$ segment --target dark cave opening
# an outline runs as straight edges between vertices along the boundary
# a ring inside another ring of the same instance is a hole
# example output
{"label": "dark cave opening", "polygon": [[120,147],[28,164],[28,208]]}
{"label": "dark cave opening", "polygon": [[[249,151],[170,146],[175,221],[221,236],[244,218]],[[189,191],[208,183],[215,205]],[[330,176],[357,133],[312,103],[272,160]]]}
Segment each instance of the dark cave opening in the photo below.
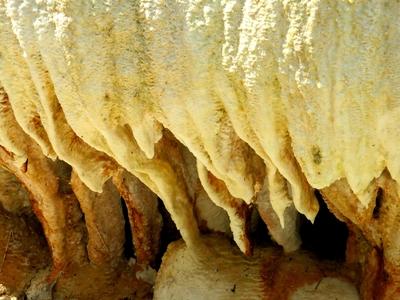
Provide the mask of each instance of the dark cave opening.
{"label": "dark cave opening", "polygon": [[345,260],[347,237],[348,239],[348,230],[346,224],[340,221],[330,212],[321,195],[318,191],[315,191],[315,195],[319,202],[320,208],[313,224],[302,215],[300,215],[300,235],[302,239],[302,248],[311,252],[321,259],[326,259],[330,260],[343,261]]}
{"label": "dark cave opening", "polygon": [[380,214],[380,210],[382,205],[382,201],[384,196],[384,192],[382,188],[378,188],[376,197],[375,202],[375,206],[373,210],[373,217],[374,219],[378,219]]}
{"label": "dark cave opening", "polygon": [[120,198],[122,210],[125,223],[124,226],[125,236],[124,251],[124,255],[126,259],[135,258],[135,254],[133,242],[132,230],[131,225],[129,219],[129,215],[127,207],[124,199],[122,197]]}
{"label": "dark cave opening", "polygon": [[161,265],[162,257],[166,251],[169,244],[174,241],[181,239],[181,235],[174,222],[173,222],[170,214],[165,207],[161,199],[158,198],[158,208],[163,220],[163,224],[161,229],[160,238],[159,250],[156,257],[154,264],[155,269],[158,270]]}

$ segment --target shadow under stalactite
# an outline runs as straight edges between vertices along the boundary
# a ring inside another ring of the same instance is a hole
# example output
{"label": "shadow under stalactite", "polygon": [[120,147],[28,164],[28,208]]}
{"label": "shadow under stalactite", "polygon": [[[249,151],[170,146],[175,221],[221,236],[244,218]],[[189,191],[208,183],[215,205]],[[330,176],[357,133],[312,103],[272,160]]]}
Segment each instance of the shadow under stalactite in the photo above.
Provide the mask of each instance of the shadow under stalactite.
{"label": "shadow under stalactite", "polygon": [[302,248],[311,252],[321,259],[326,259],[330,260],[343,261],[345,260],[347,237],[348,239],[348,230],[346,224],[340,221],[330,212],[321,195],[318,191],[315,191],[315,195],[319,202],[320,209],[313,224],[302,215],[300,215],[300,234],[302,241]]}

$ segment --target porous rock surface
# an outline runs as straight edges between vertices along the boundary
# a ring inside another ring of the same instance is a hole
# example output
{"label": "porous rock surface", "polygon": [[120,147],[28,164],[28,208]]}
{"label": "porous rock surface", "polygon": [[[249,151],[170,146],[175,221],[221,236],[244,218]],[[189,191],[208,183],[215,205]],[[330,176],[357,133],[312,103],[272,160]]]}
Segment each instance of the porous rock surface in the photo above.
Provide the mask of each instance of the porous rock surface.
{"label": "porous rock surface", "polygon": [[309,1],[287,0],[250,1],[158,1],[0,0],[0,163],[22,182],[30,196],[18,195],[18,204],[2,201],[4,208],[14,214],[28,206],[39,220],[51,252],[52,262],[47,281],[56,284],[55,292],[69,294],[67,280],[77,270],[90,273],[92,268],[100,268],[106,282],[120,282],[129,263],[123,255],[126,229],[120,195],[124,200],[132,233],[138,268],[146,269],[155,262],[160,247],[162,218],[157,198],[161,199],[187,246],[200,256],[208,247],[201,236],[206,232],[218,232],[232,237],[243,254],[252,255],[251,218],[256,210],[268,227],[270,235],[287,252],[295,251],[301,244],[298,226],[299,213],[313,221],[319,208],[313,189],[320,190],[329,208],[349,229],[347,263],[356,265],[362,279],[357,284],[363,298],[391,299],[400,293],[400,241],[397,230],[400,219],[398,183],[400,179],[399,143],[400,83],[400,3],[396,1]]}

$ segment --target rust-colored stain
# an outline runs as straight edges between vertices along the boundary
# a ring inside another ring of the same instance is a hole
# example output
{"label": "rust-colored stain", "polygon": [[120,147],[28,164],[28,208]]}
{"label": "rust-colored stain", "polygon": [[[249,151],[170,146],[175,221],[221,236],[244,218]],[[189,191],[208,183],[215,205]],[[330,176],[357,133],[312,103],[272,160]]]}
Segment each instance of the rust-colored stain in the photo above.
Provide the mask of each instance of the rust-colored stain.
{"label": "rust-colored stain", "polygon": [[129,221],[130,221],[132,228],[132,234],[136,257],[137,261],[142,264],[148,264],[154,261],[157,249],[154,249],[153,245],[151,227],[150,229],[145,219],[145,217],[134,204],[139,202],[134,197],[129,191],[129,188],[123,180],[119,179],[115,180],[116,186],[125,202],[128,210]]}
{"label": "rust-colored stain", "polygon": [[291,295],[298,289],[308,284],[316,283],[315,289],[318,289],[319,284],[324,277],[330,276],[343,279],[351,282],[354,280],[352,272],[338,263],[321,261],[310,258],[310,254],[298,253],[295,255],[285,255],[281,250],[277,250],[262,264],[261,273],[261,277],[263,281],[263,291],[264,295],[263,299],[268,300],[288,300]]}

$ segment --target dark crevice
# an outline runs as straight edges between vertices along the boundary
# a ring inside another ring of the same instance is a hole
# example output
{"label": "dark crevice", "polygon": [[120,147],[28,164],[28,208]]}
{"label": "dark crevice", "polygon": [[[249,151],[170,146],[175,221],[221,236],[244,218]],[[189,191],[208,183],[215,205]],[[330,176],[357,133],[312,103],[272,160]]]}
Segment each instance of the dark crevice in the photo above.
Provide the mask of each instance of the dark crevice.
{"label": "dark crevice", "polygon": [[348,235],[348,230],[346,225],[335,217],[328,209],[320,194],[317,190],[315,194],[319,202],[320,208],[313,224],[302,215],[300,217],[300,233],[302,240],[302,248],[315,254],[319,258],[340,261],[344,261],[345,259],[346,246]]}
{"label": "dark crevice", "polygon": [[74,193],[70,184],[71,180],[71,177],[72,167],[65,162],[61,160],[57,159],[54,163],[53,165],[53,169],[58,179],[58,192],[61,194],[69,195]]}
{"label": "dark crevice", "polygon": [[267,225],[263,222],[257,210],[253,208],[251,219],[252,227],[251,225],[250,235],[250,239],[254,244],[255,245],[265,247],[273,245],[274,243],[269,233]]}
{"label": "dark crevice", "polygon": [[124,226],[125,232],[124,254],[124,255],[126,259],[135,258],[135,253],[133,245],[133,240],[131,224],[130,225],[128,210],[125,202],[123,198],[121,196],[121,204],[123,215],[125,222]]}
{"label": "dark crevice", "polygon": [[159,250],[155,260],[155,269],[158,270],[161,264],[162,257],[166,251],[169,244],[174,241],[181,239],[180,233],[172,219],[169,213],[166,209],[162,201],[158,198],[158,208],[163,220],[163,225],[161,230],[160,239]]}
{"label": "dark crevice", "polygon": [[383,195],[384,197],[384,192],[382,188],[378,188],[375,202],[375,206],[373,210],[373,215],[372,215],[374,219],[378,219],[379,218],[380,210],[382,205]]}

